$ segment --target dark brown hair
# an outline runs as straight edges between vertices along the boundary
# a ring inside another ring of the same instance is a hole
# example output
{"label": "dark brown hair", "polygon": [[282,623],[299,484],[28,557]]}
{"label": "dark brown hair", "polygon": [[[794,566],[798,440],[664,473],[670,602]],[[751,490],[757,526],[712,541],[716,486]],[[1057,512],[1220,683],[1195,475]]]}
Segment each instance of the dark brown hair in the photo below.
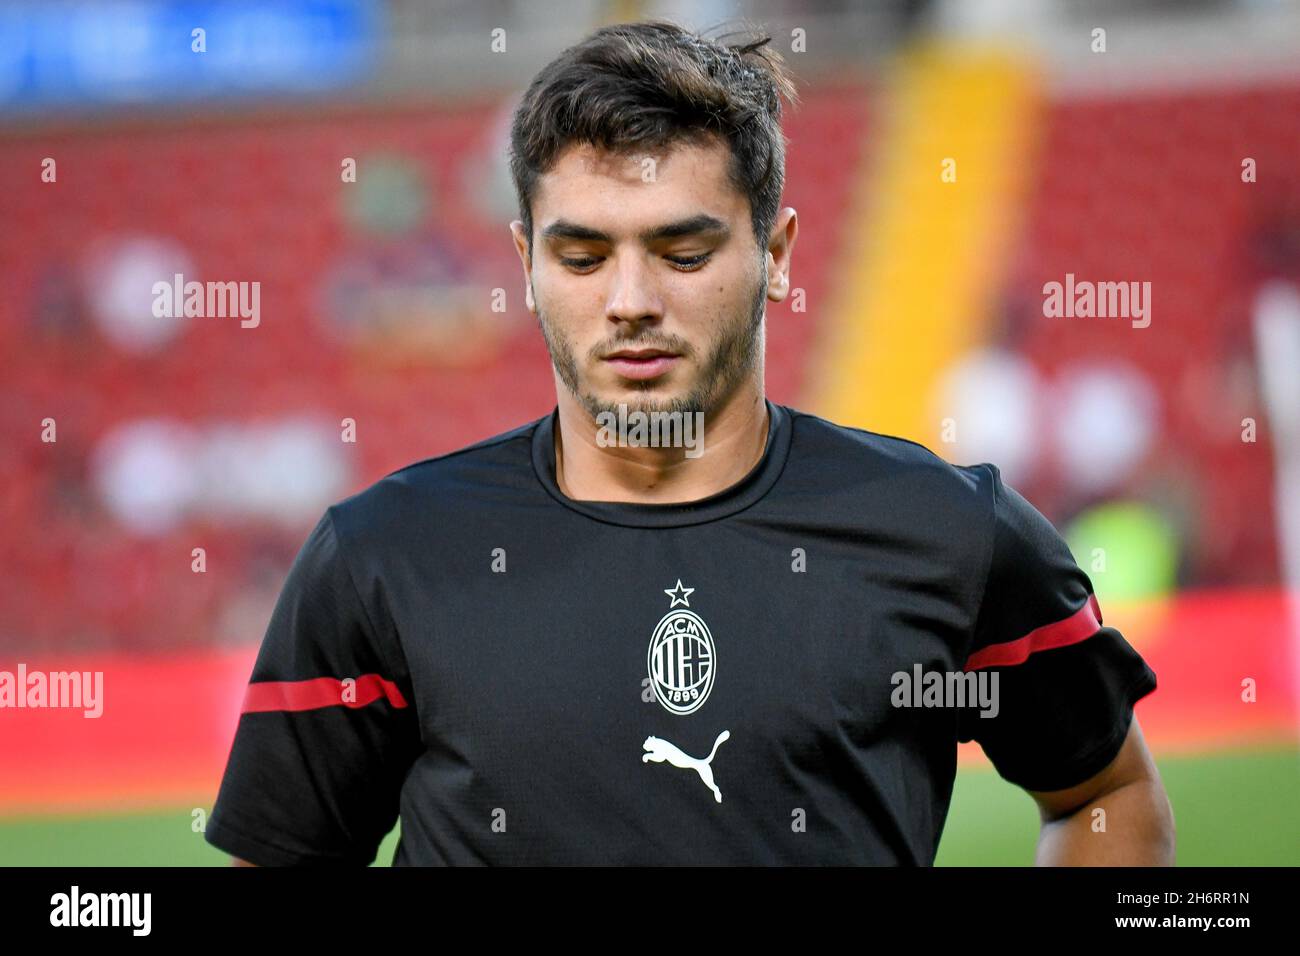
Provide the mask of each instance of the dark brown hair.
{"label": "dark brown hair", "polygon": [[711,40],[663,20],[605,26],[563,52],[536,75],[514,114],[511,130],[510,164],[531,255],[533,226],[531,204],[538,180],[570,143],[583,142],[608,150],[660,149],[680,141],[703,142],[711,135],[722,137],[730,149],[729,177],[735,188],[749,199],[754,234],[761,250],[775,222],[784,183],[785,139],[780,126],[781,97],[797,103],[797,95],[778,52],[766,47],[771,37],[731,33]]}

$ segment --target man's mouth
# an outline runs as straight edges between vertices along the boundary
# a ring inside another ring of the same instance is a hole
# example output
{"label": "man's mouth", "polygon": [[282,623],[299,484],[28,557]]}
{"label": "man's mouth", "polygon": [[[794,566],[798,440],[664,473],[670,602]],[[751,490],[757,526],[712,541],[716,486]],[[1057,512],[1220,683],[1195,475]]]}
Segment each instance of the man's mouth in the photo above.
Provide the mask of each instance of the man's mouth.
{"label": "man's mouth", "polygon": [[648,380],[664,374],[680,359],[680,355],[659,349],[625,349],[610,354],[603,359],[622,377],[637,380]]}

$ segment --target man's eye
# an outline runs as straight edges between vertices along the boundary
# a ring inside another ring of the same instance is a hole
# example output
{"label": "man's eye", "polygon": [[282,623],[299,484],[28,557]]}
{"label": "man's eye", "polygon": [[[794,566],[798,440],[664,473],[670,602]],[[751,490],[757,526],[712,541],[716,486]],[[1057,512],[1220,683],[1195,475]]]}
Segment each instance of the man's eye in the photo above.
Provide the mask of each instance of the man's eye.
{"label": "man's eye", "polygon": [[712,253],[704,253],[699,255],[686,257],[667,256],[666,258],[682,271],[694,271],[702,266],[709,261]]}
{"label": "man's eye", "polygon": [[[708,262],[711,257],[711,253],[705,253],[693,256],[666,256],[664,257],[680,271],[695,271]],[[581,270],[589,270],[597,265],[603,260],[599,257],[563,257],[559,258],[563,265],[570,268]]]}

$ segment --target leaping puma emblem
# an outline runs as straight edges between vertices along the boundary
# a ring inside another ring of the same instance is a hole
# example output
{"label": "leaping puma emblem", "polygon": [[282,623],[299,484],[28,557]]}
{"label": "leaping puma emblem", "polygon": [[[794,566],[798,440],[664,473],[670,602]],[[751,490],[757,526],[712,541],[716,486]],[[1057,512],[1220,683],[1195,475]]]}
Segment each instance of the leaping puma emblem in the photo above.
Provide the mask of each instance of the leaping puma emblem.
{"label": "leaping puma emblem", "polygon": [[697,771],[705,785],[712,791],[717,802],[722,803],[722,797],[719,789],[715,784],[710,764],[715,755],[720,744],[729,739],[729,731],[723,730],[718,736],[707,758],[700,759],[689,756],[669,741],[653,736],[647,737],[643,745],[645,752],[642,756],[643,763],[667,761],[676,767],[693,769]]}

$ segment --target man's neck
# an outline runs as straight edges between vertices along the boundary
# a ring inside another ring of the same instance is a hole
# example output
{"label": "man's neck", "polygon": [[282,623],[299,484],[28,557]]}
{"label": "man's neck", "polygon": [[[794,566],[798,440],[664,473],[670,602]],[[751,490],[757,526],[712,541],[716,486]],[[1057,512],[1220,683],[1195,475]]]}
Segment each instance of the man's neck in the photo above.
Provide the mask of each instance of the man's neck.
{"label": "man's neck", "polygon": [[767,408],[761,387],[741,387],[722,405],[709,414],[704,423],[703,454],[690,458],[683,447],[629,447],[621,443],[601,445],[599,424],[563,386],[558,391],[559,422],[555,435],[556,482],[563,494],[575,500],[665,504],[694,501],[713,495],[739,482],[763,458],[769,426]]}

